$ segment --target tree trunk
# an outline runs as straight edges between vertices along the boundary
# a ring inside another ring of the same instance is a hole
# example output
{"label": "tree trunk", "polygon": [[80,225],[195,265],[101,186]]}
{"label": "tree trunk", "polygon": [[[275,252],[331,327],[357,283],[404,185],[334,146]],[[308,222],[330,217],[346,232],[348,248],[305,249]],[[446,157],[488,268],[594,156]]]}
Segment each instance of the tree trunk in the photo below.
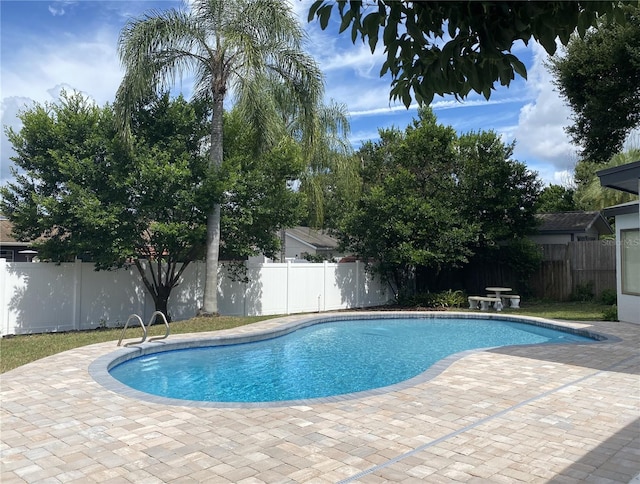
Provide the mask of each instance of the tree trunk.
{"label": "tree trunk", "polygon": [[[205,277],[203,304],[199,314],[203,316],[211,316],[218,315],[217,293],[218,279],[218,264],[220,241],[220,203],[216,202],[212,207],[207,217],[207,231]],[[214,93],[209,167],[210,171],[214,171],[222,165],[223,157],[223,108],[224,92],[220,93]]]}
{"label": "tree trunk", "polygon": [[[158,288],[157,294],[153,295],[154,303],[155,307],[155,311],[159,311],[163,313],[167,319],[168,322],[170,322],[171,318],[168,312],[168,301],[171,291],[170,287],[167,291],[167,288],[163,286]],[[153,324],[157,323],[162,322],[161,320],[156,319]]]}
{"label": "tree trunk", "polygon": [[155,311],[160,311],[164,314],[168,321],[172,321],[168,312],[168,302],[173,286],[173,282],[169,281],[163,282],[160,274],[162,271],[161,261],[156,262],[158,270],[158,277],[154,276],[153,271],[153,266],[151,262],[147,260],[152,279],[150,280],[140,260],[141,259],[135,259],[134,263],[142,279],[145,286],[151,295],[154,301]]}
{"label": "tree trunk", "polygon": [[220,235],[220,205],[216,203],[207,217],[207,239],[206,254],[205,277],[203,305],[200,311],[200,316],[211,316],[218,315],[217,293],[218,279],[218,266]]}

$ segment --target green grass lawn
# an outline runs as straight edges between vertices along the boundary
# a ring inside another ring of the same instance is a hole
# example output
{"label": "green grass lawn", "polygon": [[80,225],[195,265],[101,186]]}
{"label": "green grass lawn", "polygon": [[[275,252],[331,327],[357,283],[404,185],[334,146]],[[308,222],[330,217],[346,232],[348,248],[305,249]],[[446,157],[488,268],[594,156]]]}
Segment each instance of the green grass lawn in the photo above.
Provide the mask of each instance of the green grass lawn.
{"label": "green grass lawn", "polygon": [[[122,329],[106,329],[72,332],[13,336],[0,339],[0,374],[35,360],[77,347],[103,342],[114,341],[114,347],[121,334]],[[594,302],[568,302],[531,301],[522,304],[522,308],[518,310],[505,309],[502,314],[516,314],[555,319],[581,321],[593,321],[602,320],[604,311],[610,307]],[[212,331],[236,327],[275,317],[276,316],[252,317],[231,317],[223,316],[216,318],[197,318],[171,323],[171,334],[179,334]],[[124,339],[134,339],[142,336],[139,326],[128,329]],[[153,325],[149,332],[150,336],[163,335],[165,330],[164,325]]]}
{"label": "green grass lawn", "polygon": [[562,302],[538,301],[532,301],[521,304],[522,308],[518,310],[507,309],[503,312],[506,314],[514,314],[539,317],[552,319],[582,321],[602,321],[604,312],[612,307],[611,306],[596,302],[589,301],[585,302],[580,301]]}
{"label": "green grass lawn", "polygon": [[[101,342],[114,341],[114,350],[122,332],[122,328],[67,332],[12,336],[0,339],[0,374],[4,372],[38,359],[71,349]],[[171,334],[179,334],[212,331],[236,327],[267,319],[273,318],[275,316],[251,317],[234,317],[223,316],[215,318],[195,318],[188,320],[170,323]],[[124,339],[140,339],[142,335],[141,327],[128,327]],[[150,327],[149,336],[165,335],[165,326],[161,324]]]}

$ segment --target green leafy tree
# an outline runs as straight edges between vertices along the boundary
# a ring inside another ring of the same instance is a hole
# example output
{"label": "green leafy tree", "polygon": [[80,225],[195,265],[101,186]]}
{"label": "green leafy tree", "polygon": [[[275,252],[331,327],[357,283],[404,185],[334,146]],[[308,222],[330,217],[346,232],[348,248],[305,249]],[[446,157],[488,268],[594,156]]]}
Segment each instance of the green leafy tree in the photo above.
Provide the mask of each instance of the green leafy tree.
{"label": "green leafy tree", "polygon": [[[468,275],[484,267],[506,266],[510,268],[520,288],[540,262],[539,255],[526,236],[533,233],[537,224],[535,217],[535,208],[542,184],[536,173],[528,170],[525,164],[513,159],[514,144],[505,144],[494,131],[462,134],[457,141],[459,164],[457,175],[458,184],[453,194],[464,217],[475,222],[478,227],[477,241],[470,247],[473,253],[462,272],[467,275],[464,280],[476,280]],[[474,292],[479,289],[472,285]]]}
{"label": "green leafy tree", "polygon": [[[319,192],[320,203],[308,202],[309,208],[307,220],[307,225],[315,227],[321,227],[330,231],[336,228],[339,224],[340,214],[354,209],[362,193],[362,180],[360,174],[360,160],[356,156],[336,154],[332,159],[329,166],[324,170],[306,174]],[[305,183],[307,179],[303,179],[302,189],[306,189]],[[318,213],[321,209],[323,213]]]}
{"label": "green leafy tree", "polygon": [[[203,221],[205,208],[211,195],[202,193],[201,181],[206,173],[206,158],[202,156],[201,141],[209,128],[208,108],[201,102],[188,103],[181,97],[171,101],[168,92],[157,98],[152,98],[137,108],[133,115],[132,130],[135,140],[133,146],[132,162],[129,168],[127,196],[127,215],[136,226],[136,231],[129,235],[130,245],[128,259],[133,261],[154,301],[156,309],[169,317],[168,302],[171,292],[179,283],[182,274],[191,262],[202,258],[204,250],[205,228]],[[141,260],[145,258],[151,270],[145,271]],[[86,187],[97,192],[108,187]],[[95,257],[96,248],[91,252],[91,258]],[[128,166],[124,165],[119,170],[126,171]]]}
{"label": "green leafy tree", "polygon": [[179,283],[182,274],[191,262],[203,258],[206,239],[206,211],[221,179],[225,189],[220,199],[223,240],[221,256],[226,259],[243,259],[260,251],[272,256],[280,248],[276,230],[297,223],[302,215],[302,197],[289,186],[305,166],[299,145],[287,136],[270,149],[254,155],[258,136],[237,112],[227,113],[225,123],[225,160],[213,182],[207,177],[208,159],[202,152],[202,138],[209,129],[209,107],[203,102],[188,103],[181,97],[170,101],[168,94],[142,101],[132,113],[131,144],[123,142],[112,106],[97,107],[78,94],[65,95],[59,104],[38,105],[20,115],[24,127],[18,132],[8,129],[8,136],[16,151],[16,180],[1,189],[2,201],[0,208],[13,221],[15,234],[21,239],[33,240],[44,234],[46,238],[37,244],[40,258],[56,261],[72,260],[77,256],[94,262],[98,270],[135,265],[158,309],[169,317],[168,302],[171,292]]}
{"label": "green leafy tree", "polygon": [[525,165],[512,159],[513,145],[505,145],[495,132],[470,133],[459,137],[451,127],[439,125],[431,109],[421,108],[417,119],[403,131],[398,129],[380,130],[380,141],[365,143],[356,156],[361,162],[361,198],[344,204],[337,230],[344,246],[363,258],[375,261],[375,268],[402,293],[412,293],[415,284],[424,286],[425,281],[434,281],[441,270],[464,266],[475,256],[486,253],[502,242],[515,246],[535,227],[534,207],[541,185],[536,174],[528,171]]}
{"label": "green leafy tree", "polygon": [[604,14],[622,21],[622,4],[638,5],[638,1],[547,1],[543,2],[501,1],[440,1],[418,2],[379,0],[372,2],[337,0],[318,0],[311,5],[308,17],[309,22],[317,17],[323,30],[327,27],[334,8],[337,8],[340,18],[339,31],[343,32],[351,27],[351,38],[354,43],[358,37],[367,42],[373,53],[381,36],[387,56],[380,75],[390,73],[392,77],[390,97],[399,99],[408,107],[413,96],[421,104],[429,104],[435,95],[451,94],[464,98],[472,90],[489,98],[496,82],[507,87],[517,74],[525,78],[527,74],[524,64],[510,51],[519,40],[526,44],[532,39],[540,43],[550,55],[555,52],[557,38],[566,46],[574,30],[582,37],[589,28],[596,25],[598,17]]}
{"label": "green leafy tree", "polygon": [[243,106],[254,106],[243,110],[244,114],[251,117],[257,133],[264,135],[266,144],[272,131],[270,126],[274,121],[268,100],[255,96],[264,82],[276,79],[287,88],[289,102],[299,107],[303,119],[311,123],[314,116],[314,108],[323,91],[321,73],[313,60],[302,50],[303,32],[286,3],[276,0],[195,0],[188,10],[171,10],[155,12],[127,23],[121,33],[119,41],[119,54],[126,71],[117,95],[116,106],[119,117],[126,125],[131,116],[130,109],[152,89],[161,90],[170,86],[176,78],[191,72],[195,77],[195,98],[209,101],[212,111],[208,178],[217,198],[207,210],[206,274],[202,314],[210,315],[217,314],[217,287],[222,197],[225,191],[221,184],[213,182],[223,165],[223,122],[224,102],[229,92],[233,92],[238,100],[244,100]]}
{"label": "green leafy tree", "polygon": [[584,37],[572,37],[564,54],[551,59],[551,69],[555,78],[555,84],[574,112],[574,123],[566,129],[575,143],[582,147],[581,157],[592,162],[604,163],[621,150],[624,142],[631,130],[640,125],[640,7],[628,7],[624,11],[628,22],[621,24],[610,24],[600,21],[595,29],[588,31]]}
{"label": "green leafy tree", "polygon": [[573,211],[577,209],[574,199],[575,190],[561,185],[551,184],[543,189],[538,199],[536,206],[536,213],[551,213]]}
{"label": "green leafy tree", "polygon": [[34,240],[44,234],[44,239],[36,245],[41,258],[59,262],[71,260],[77,256],[94,262],[96,269],[112,269],[134,263],[154,300],[156,309],[168,315],[167,300],[189,263],[202,254],[205,229],[202,223],[202,210],[196,202],[201,178],[206,169],[206,161],[200,154],[199,132],[208,130],[207,112],[197,105],[189,105],[182,98],[170,103],[167,95],[138,107],[132,122],[133,148],[122,141],[112,106],[98,107],[79,94],[63,94],[59,103],[37,105],[19,114],[23,127],[18,133],[9,128],[7,135],[17,154],[13,159],[20,171],[14,171],[15,180],[1,189],[3,199],[0,206],[14,224],[14,232],[20,239]]}
{"label": "green leafy tree", "polygon": [[224,131],[225,141],[225,154],[223,169],[230,174],[222,200],[222,211],[221,228],[222,234],[221,259],[242,260],[259,252],[274,259],[280,250],[280,238],[278,234],[281,229],[298,224],[304,215],[305,206],[303,196],[293,188],[293,183],[307,166],[300,144],[289,136],[283,136],[278,143],[269,150],[255,154],[260,136],[253,129],[239,110],[235,109],[225,115]]}
{"label": "green leafy tree", "polygon": [[456,174],[458,182],[455,194],[459,201],[459,207],[468,219],[476,221],[480,228],[478,243],[479,248],[525,237],[533,232],[536,226],[535,214],[535,205],[541,190],[542,184],[536,173],[529,171],[525,164],[513,159],[514,143],[508,144],[503,143],[498,134],[492,131],[462,134],[457,141],[457,152],[460,165]]}
{"label": "green leafy tree", "polygon": [[[58,260],[72,260],[75,255],[89,251],[95,239],[108,238],[114,241],[123,238],[127,232],[136,230],[128,219],[118,223],[121,214],[126,213],[126,188],[129,178],[129,172],[118,170],[121,165],[116,154],[130,160],[130,153],[117,138],[110,111],[93,105],[80,95],[63,93],[59,104],[38,104],[18,114],[23,126],[19,133],[10,128],[5,130],[16,154],[12,159],[20,169],[13,172],[15,180],[2,187],[2,211],[12,220],[14,233],[22,240],[34,240],[43,235],[47,238],[46,243],[38,247],[43,257]],[[77,182],[82,179],[88,184],[109,185],[110,191],[104,194],[110,203],[110,211],[98,210],[103,201]],[[96,261],[101,267],[112,265],[101,259]],[[78,240],[78,247],[71,247],[69,240]],[[92,230],[82,230],[86,226],[90,226]]]}
{"label": "green leafy tree", "polygon": [[419,118],[403,132],[396,129],[380,131],[380,142],[366,142],[357,155],[362,161],[362,196],[356,203],[348,206],[339,225],[339,237],[344,246],[365,260],[375,260],[375,268],[394,290],[411,292],[415,283],[415,275],[418,268],[427,267],[437,271],[444,265],[462,264],[472,252],[468,248],[477,238],[477,225],[462,216],[453,197],[456,181],[453,175],[455,168],[454,146],[456,135],[452,128],[438,125],[431,110],[421,110]]}

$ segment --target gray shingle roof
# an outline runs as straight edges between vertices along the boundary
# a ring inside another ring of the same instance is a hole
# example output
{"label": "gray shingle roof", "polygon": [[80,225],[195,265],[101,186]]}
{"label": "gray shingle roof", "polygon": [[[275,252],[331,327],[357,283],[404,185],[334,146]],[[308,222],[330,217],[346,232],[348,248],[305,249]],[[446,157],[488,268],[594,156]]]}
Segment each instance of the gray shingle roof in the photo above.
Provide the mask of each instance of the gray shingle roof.
{"label": "gray shingle roof", "polygon": [[570,212],[565,212],[538,214],[536,216],[541,223],[538,229],[538,233],[568,233],[583,232],[593,227],[601,234],[612,234],[613,230],[606,220],[599,211],[572,211]]}
{"label": "gray shingle roof", "polygon": [[298,226],[296,227],[286,229],[286,233],[291,236],[313,246],[317,249],[335,249],[338,245],[338,241],[325,232],[307,227]]}
{"label": "gray shingle roof", "polygon": [[11,222],[5,217],[0,215],[0,244],[23,245],[28,245],[24,242],[20,242],[16,240],[12,233],[13,226]]}

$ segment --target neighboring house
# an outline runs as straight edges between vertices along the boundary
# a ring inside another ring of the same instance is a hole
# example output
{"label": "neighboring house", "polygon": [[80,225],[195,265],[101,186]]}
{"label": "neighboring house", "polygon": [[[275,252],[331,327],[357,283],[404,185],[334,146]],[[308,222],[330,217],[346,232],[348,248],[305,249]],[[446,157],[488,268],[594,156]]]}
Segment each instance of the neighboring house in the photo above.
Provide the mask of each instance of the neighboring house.
{"label": "neighboring house", "polygon": [[30,262],[37,253],[31,248],[32,242],[21,242],[16,240],[13,235],[13,224],[4,216],[0,214],[0,258],[6,259],[9,262]]}
{"label": "neighboring house", "polygon": [[337,251],[338,243],[337,239],[329,235],[324,231],[307,227],[297,226],[285,230],[284,251],[285,259],[303,259],[307,256],[321,257],[326,260],[339,259],[345,255]]}
{"label": "neighboring house", "polygon": [[537,234],[529,236],[531,240],[539,244],[567,244],[568,242],[579,241],[598,240],[601,235],[609,235],[613,234],[613,230],[603,215],[598,211],[572,211],[566,212],[537,214],[536,217],[540,223]]}
{"label": "neighboring house", "polygon": [[[338,240],[328,235],[326,231],[301,226],[285,229],[282,239],[283,252],[281,254],[281,259],[272,260],[275,262],[283,262],[287,260],[304,262],[306,256],[326,260],[339,260],[345,255],[337,250],[338,244]],[[273,261],[260,254],[259,256],[250,257],[248,261],[261,263]]]}
{"label": "neighboring house", "polygon": [[[604,210],[605,216],[615,216],[616,246],[616,266],[618,319],[622,321],[640,324],[640,215],[639,202],[635,201],[607,208]],[[602,186],[638,195],[640,191],[640,161],[602,170],[597,173]]]}

